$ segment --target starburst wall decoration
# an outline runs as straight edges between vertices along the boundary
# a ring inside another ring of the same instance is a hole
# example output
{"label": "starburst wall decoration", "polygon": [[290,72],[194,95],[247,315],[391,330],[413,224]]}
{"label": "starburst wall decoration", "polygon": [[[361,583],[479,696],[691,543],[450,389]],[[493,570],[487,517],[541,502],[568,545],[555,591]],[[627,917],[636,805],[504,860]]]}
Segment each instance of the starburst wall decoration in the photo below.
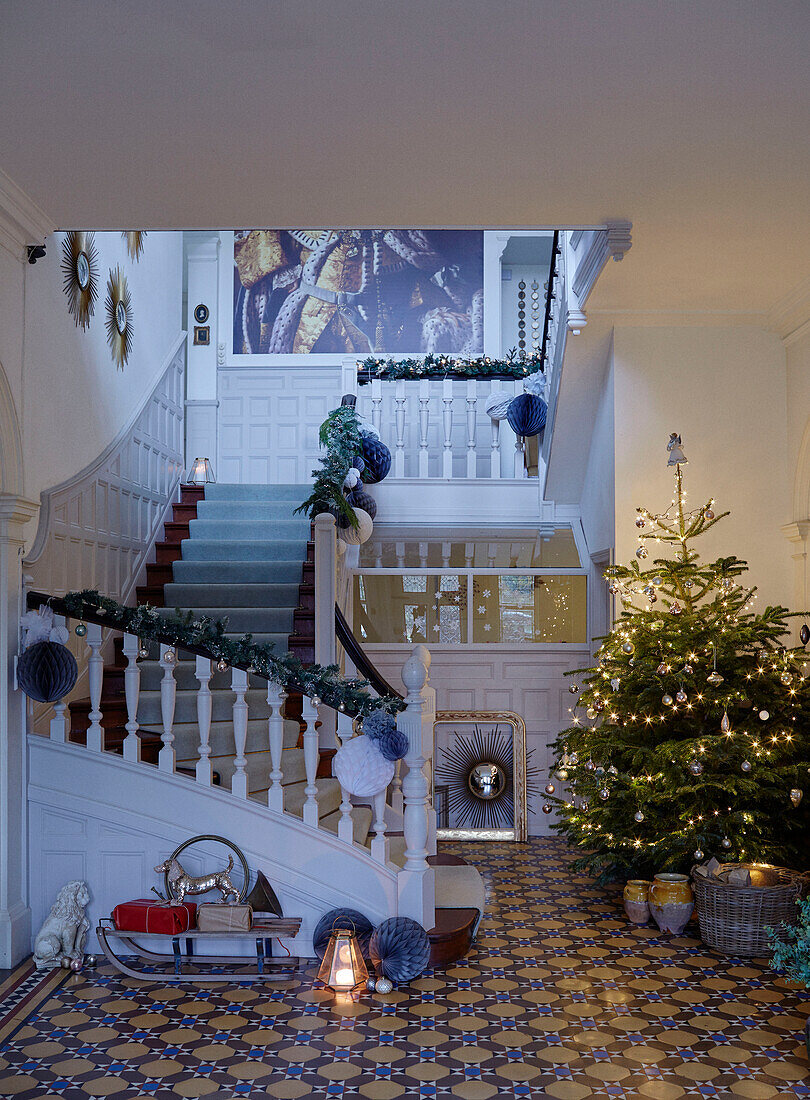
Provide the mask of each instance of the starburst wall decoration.
{"label": "starburst wall decoration", "polygon": [[132,302],[127,280],[119,266],[108,275],[107,294],[105,305],[107,338],[115,363],[122,370],[131,353],[133,337]]}
{"label": "starburst wall decoration", "polygon": [[146,231],[122,231],[122,236],[126,243],[128,254],[133,261],[138,261],[144,248],[145,240],[147,235]]}
{"label": "starburst wall decoration", "polygon": [[98,295],[98,257],[93,233],[74,230],[66,233],[62,247],[63,288],[68,300],[68,309],[77,326],[85,330],[89,326]]}
{"label": "starburst wall decoration", "polygon": [[[515,770],[515,738],[518,732],[514,727],[507,733],[504,728],[505,722],[497,722],[486,727],[476,724],[470,733],[462,737],[456,729],[456,746],[442,748],[437,754],[436,783],[446,787],[448,816],[453,822],[452,829],[477,830],[514,830],[523,814],[516,813],[518,804],[524,809],[527,796],[531,798],[537,791],[537,783],[533,781],[539,769],[528,766],[532,752],[525,753],[525,769],[521,760],[521,776],[516,793]],[[518,738],[520,744],[518,751],[522,758],[522,738]]]}

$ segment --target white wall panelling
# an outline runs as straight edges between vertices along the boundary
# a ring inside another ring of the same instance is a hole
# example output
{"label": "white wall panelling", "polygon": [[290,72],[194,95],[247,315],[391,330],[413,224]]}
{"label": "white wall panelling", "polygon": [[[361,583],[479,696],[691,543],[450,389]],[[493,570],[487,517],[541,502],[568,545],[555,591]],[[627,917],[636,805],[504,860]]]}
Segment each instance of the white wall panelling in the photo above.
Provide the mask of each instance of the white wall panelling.
{"label": "white wall panelling", "polygon": [[[563,673],[590,663],[588,646],[544,646],[431,647],[430,686],[435,689],[437,711],[513,710],[524,718],[527,732],[527,750],[535,750],[530,764],[541,769],[537,778],[540,794],[535,796],[528,819],[530,835],[550,835],[550,818],[541,813],[542,787],[547,782],[552,762],[551,745],[560,730],[570,724],[569,708],[572,698],[568,691],[570,680]],[[394,686],[401,688],[402,647],[373,645],[366,647],[379,670]]]}
{"label": "white wall panelling", "polygon": [[219,430],[216,476],[219,481],[231,483],[270,483],[307,484],[319,459],[318,429],[328,413],[340,403],[340,367],[323,367],[314,362],[306,367],[227,369],[219,370]]}

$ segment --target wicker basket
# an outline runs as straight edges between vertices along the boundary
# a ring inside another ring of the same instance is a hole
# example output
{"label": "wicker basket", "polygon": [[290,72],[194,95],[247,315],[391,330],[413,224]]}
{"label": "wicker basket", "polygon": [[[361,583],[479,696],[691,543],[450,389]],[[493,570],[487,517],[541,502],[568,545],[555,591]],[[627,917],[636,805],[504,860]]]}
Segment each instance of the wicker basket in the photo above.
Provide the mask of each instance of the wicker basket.
{"label": "wicker basket", "polygon": [[[795,923],[798,915],[796,901],[801,891],[803,876],[787,869],[761,864],[726,864],[718,877],[705,875],[699,867],[693,868],[692,875],[701,938],[708,946],[725,955],[748,957],[765,956],[770,950],[766,928]],[[735,866],[749,870],[752,885],[742,886],[728,882],[727,875]]]}

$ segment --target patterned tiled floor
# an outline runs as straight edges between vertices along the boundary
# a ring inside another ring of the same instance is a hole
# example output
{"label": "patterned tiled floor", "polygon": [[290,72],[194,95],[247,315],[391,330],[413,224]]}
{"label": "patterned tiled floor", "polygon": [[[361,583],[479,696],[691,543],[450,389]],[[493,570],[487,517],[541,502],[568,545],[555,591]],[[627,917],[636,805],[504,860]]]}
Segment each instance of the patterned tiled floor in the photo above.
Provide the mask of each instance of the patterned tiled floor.
{"label": "patterned tiled floor", "polygon": [[590,1096],[674,1100],[678,1097],[810,1097],[810,1072],[802,1038],[810,1000],[773,977],[763,960],[747,962],[716,957],[691,937],[673,939],[626,924],[617,887],[604,890],[569,871],[570,856],[558,840],[519,845],[446,845],[477,864],[488,882],[488,911],[474,952],[461,964],[431,974],[388,996],[370,994],[342,1003],[316,983],[313,967],[283,986],[227,986],[202,990],[191,986],[146,985],[114,976],[109,967],[67,978],[30,1016],[0,1037],[0,1095],[4,1098],[169,1097],[362,1097],[379,1100],[403,1096],[485,1098],[550,1096],[562,1100],[582,1100]]}

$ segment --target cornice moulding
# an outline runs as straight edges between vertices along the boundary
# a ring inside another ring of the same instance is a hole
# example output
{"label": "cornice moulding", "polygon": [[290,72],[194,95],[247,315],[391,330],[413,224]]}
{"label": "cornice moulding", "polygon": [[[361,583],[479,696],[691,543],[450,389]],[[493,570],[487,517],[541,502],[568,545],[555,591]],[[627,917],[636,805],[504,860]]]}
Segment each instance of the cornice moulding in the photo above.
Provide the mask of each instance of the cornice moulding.
{"label": "cornice moulding", "polygon": [[810,324],[810,276],[772,307],[767,316],[769,327],[776,332],[788,347],[807,332]]}
{"label": "cornice moulding", "polygon": [[0,244],[18,259],[23,259],[25,248],[28,244],[41,244],[47,236],[55,230],[55,224],[15,182],[0,169]]}

